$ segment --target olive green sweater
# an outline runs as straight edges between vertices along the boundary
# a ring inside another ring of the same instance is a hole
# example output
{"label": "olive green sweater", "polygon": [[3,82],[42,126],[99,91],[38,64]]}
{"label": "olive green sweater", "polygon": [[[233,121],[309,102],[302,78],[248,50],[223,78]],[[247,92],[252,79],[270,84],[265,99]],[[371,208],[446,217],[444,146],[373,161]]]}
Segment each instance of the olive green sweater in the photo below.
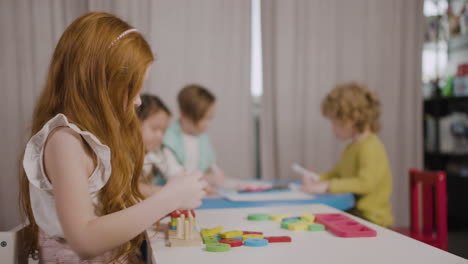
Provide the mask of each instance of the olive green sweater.
{"label": "olive green sweater", "polygon": [[393,222],[393,217],[391,211],[390,197],[392,192],[392,177],[385,148],[383,144],[374,133],[359,141],[349,144],[345,149],[339,162],[334,169],[327,173],[321,174],[321,180],[329,180],[329,191],[336,193],[353,192],[356,196],[356,204],[354,211],[360,216],[372,222],[385,227],[391,226]]}

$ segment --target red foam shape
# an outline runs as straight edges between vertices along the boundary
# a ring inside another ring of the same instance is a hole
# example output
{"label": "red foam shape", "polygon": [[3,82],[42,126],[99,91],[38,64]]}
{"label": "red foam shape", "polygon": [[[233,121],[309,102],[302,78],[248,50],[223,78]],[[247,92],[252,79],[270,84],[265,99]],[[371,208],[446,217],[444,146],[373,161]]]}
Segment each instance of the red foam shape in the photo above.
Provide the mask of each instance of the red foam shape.
{"label": "red foam shape", "polygon": [[[186,218],[188,218],[188,211],[190,210],[178,210],[174,211],[169,215],[173,218],[178,218],[182,215]],[[191,209],[190,212],[194,218],[195,217],[196,217],[195,213],[193,209]]]}
{"label": "red foam shape", "polygon": [[254,234],[263,235],[263,232],[248,231],[243,231],[244,236],[245,235],[250,234]]}
{"label": "red foam shape", "polygon": [[222,243],[231,245],[231,247],[238,247],[243,245],[243,244],[242,240],[236,239],[226,238],[228,239],[223,239],[219,240],[219,243]]}
{"label": "red foam shape", "polygon": [[358,222],[343,214],[315,214],[316,222],[323,224],[326,228],[328,230],[334,234],[341,237],[374,237],[377,235],[376,231]]}
{"label": "red foam shape", "polygon": [[269,243],[277,243],[286,242],[290,242],[292,241],[291,237],[287,236],[272,236],[270,237],[265,237],[265,239],[267,239]]}

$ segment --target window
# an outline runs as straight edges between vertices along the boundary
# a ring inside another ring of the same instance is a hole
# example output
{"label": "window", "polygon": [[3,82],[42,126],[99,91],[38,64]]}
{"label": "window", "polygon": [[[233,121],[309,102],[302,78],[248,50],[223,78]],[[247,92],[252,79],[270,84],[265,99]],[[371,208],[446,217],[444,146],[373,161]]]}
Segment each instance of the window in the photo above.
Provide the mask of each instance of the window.
{"label": "window", "polygon": [[261,99],[263,92],[262,58],[261,12],[261,0],[251,0],[251,50],[251,94],[253,101],[254,132],[255,170],[256,178],[261,178],[261,173],[260,128],[260,119]]}

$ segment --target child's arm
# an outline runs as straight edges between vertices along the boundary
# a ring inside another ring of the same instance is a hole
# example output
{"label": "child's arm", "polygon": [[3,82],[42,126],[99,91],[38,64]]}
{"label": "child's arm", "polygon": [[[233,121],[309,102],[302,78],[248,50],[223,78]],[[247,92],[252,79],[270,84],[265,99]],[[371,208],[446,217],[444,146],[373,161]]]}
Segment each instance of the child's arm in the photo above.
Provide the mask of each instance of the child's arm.
{"label": "child's arm", "polygon": [[336,165],[333,169],[325,173],[320,174],[320,180],[323,181],[329,180],[335,178],[337,178],[338,172],[338,165]]}
{"label": "child's arm", "polygon": [[338,174],[338,165],[335,166],[331,171],[324,173],[320,174],[320,175],[310,170],[304,168],[295,162],[292,166],[292,168],[295,172],[300,174],[303,175],[303,181],[316,181],[321,180],[323,181],[328,180],[332,178],[336,178]]}
{"label": "child's arm", "polygon": [[152,195],[158,191],[163,187],[151,184],[147,184],[140,182],[139,184],[139,188],[142,193],[145,197],[148,197]]}
{"label": "child's arm", "polygon": [[323,193],[327,192],[329,184],[328,179],[336,176],[338,169],[337,170],[338,165],[331,171],[327,173],[320,175],[306,169],[296,163],[291,167],[294,171],[303,175],[302,180],[302,184],[299,189],[304,192],[311,193]]}
{"label": "child's arm", "polygon": [[371,148],[365,148],[360,151],[358,155],[358,168],[357,175],[353,177],[334,179],[329,180],[329,188],[328,188],[330,192],[350,192],[358,194],[364,194],[368,193],[374,189],[377,183],[380,179],[382,175],[382,156]]}
{"label": "child's arm", "polygon": [[166,179],[172,176],[179,174],[184,171],[185,171],[185,168],[179,163],[174,154],[173,151],[166,147],[163,148],[163,153],[165,157],[167,165],[168,166],[163,166],[160,169]]}
{"label": "child's arm", "polygon": [[92,170],[89,169],[89,156],[85,151],[79,135],[68,128],[58,128],[49,136],[44,153],[44,164],[46,172],[53,186],[56,203],[57,214],[67,241],[74,250],[83,258],[90,258],[101,254],[109,250],[113,249],[135,237],[149,227],[155,222],[175,209],[184,208],[195,208],[201,204],[201,199],[204,195],[203,189],[204,184],[198,180],[203,176],[200,172],[197,176],[179,177],[173,177],[164,188],[147,199],[129,208],[103,216],[95,216],[94,207],[88,189],[88,180]]}
{"label": "child's arm", "polygon": [[154,153],[150,152],[145,155],[144,164],[142,171],[142,176],[140,177],[139,188],[141,192],[145,197],[149,197],[150,196],[161,189],[161,187],[156,185],[151,184],[152,180],[154,171],[154,164],[158,163],[156,157],[155,159]]}
{"label": "child's arm", "polygon": [[308,193],[315,193],[319,194],[326,193],[328,189],[329,185],[329,181],[303,181],[303,183],[301,187],[300,188],[301,191]]}

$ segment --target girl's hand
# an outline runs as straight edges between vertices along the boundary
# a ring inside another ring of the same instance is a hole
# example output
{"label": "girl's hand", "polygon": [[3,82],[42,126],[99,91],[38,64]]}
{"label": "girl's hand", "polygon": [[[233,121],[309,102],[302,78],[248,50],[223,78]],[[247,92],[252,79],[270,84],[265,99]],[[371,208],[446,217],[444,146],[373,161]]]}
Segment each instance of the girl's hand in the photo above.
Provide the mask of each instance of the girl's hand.
{"label": "girl's hand", "polygon": [[204,189],[208,196],[209,195],[213,195],[217,194],[217,192],[216,188],[213,187],[209,185],[206,187],[204,188],[206,189]]}
{"label": "girl's hand", "polygon": [[206,174],[205,177],[206,180],[210,185],[219,186],[224,184],[225,178],[224,174],[220,169],[219,172],[216,172],[212,171]]}
{"label": "girl's hand", "polygon": [[224,172],[215,165],[214,165],[212,166],[211,167],[210,172],[205,175],[205,178],[209,184],[216,186],[218,186],[223,185],[225,181],[225,177]]}
{"label": "girl's hand", "polygon": [[202,198],[205,197],[206,193],[204,190],[207,184],[202,178],[204,173],[199,172],[189,173],[182,172],[177,175],[170,177],[164,188],[174,194],[176,202],[177,209],[192,209],[200,206],[202,202]]}

